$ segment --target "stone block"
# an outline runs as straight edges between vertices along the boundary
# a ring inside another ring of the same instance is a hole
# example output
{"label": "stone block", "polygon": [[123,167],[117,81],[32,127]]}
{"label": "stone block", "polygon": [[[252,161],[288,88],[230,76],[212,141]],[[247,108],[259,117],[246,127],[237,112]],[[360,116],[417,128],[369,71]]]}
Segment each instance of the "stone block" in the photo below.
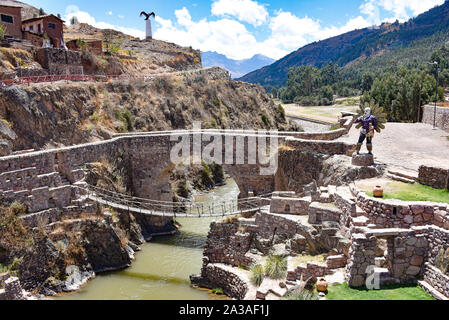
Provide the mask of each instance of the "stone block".
{"label": "stone block", "polygon": [[355,152],[352,157],[352,165],[357,166],[370,166],[374,165],[374,157],[373,155],[365,154],[361,154],[357,155]]}

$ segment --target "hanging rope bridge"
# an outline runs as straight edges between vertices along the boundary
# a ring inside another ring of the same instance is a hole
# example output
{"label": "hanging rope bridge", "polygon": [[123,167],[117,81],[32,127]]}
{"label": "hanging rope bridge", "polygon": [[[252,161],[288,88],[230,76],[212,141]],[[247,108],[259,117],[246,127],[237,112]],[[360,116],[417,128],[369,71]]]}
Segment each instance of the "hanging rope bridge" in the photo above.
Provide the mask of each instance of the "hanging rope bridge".
{"label": "hanging rope bridge", "polygon": [[143,214],[166,217],[181,218],[198,218],[231,216],[241,214],[254,213],[258,211],[269,204],[269,199],[273,194],[268,194],[249,198],[223,201],[219,201],[211,203],[196,203],[192,202],[188,199],[180,198],[179,202],[172,202],[166,201],[145,199],[114,192],[94,186],[89,185],[86,187],[77,186],[78,189],[82,190],[86,198],[97,203],[114,209]]}

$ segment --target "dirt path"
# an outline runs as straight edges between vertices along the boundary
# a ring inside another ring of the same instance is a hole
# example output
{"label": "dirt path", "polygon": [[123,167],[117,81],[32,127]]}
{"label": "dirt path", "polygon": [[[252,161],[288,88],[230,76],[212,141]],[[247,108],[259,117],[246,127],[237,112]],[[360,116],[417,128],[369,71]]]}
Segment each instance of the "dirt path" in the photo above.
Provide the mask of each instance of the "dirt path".
{"label": "dirt path", "polygon": [[[388,123],[385,130],[375,136],[373,142],[376,161],[382,163],[392,166],[413,170],[418,170],[420,165],[426,165],[444,167],[449,167],[449,133],[441,130],[433,130],[431,125],[419,123],[414,124],[400,123]],[[342,141],[356,143],[359,136],[359,130],[353,127],[347,136],[342,137],[337,141]],[[362,152],[366,150],[364,145]]]}

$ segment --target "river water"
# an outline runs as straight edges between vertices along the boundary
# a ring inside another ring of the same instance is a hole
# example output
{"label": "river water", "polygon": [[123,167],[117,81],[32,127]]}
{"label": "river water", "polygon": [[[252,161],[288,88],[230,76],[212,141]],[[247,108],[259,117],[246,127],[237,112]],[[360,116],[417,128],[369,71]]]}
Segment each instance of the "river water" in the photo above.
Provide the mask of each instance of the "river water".
{"label": "river water", "polygon": [[[209,229],[210,223],[221,218],[184,219],[176,219],[182,226],[178,235],[157,238],[150,242],[141,246],[142,251],[136,253],[136,259],[128,269],[122,271],[112,272],[98,275],[79,291],[56,298],[63,300],[192,300],[225,299],[225,297],[213,295],[207,290],[194,289],[190,285],[189,276],[193,274],[199,274],[202,264],[203,249]],[[210,203],[221,201],[237,200],[239,189],[233,180],[229,179],[226,185],[218,188],[212,192],[196,196],[194,201]]]}

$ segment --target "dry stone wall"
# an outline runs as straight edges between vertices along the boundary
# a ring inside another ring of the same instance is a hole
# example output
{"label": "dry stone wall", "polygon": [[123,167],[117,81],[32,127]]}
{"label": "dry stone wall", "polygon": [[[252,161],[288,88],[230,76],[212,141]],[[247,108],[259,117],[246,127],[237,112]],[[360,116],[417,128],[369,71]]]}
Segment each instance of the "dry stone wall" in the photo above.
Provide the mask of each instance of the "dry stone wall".
{"label": "dry stone wall", "polygon": [[439,189],[449,189],[449,169],[433,167],[430,167],[422,165],[419,169],[419,176],[418,178],[420,183],[426,185]]}
{"label": "dry stone wall", "polygon": [[[441,107],[437,106],[436,111],[435,121],[437,127],[448,132],[449,132],[449,108]],[[423,117],[422,122],[431,125],[435,124],[434,123],[435,106],[427,105],[423,107]]]}

